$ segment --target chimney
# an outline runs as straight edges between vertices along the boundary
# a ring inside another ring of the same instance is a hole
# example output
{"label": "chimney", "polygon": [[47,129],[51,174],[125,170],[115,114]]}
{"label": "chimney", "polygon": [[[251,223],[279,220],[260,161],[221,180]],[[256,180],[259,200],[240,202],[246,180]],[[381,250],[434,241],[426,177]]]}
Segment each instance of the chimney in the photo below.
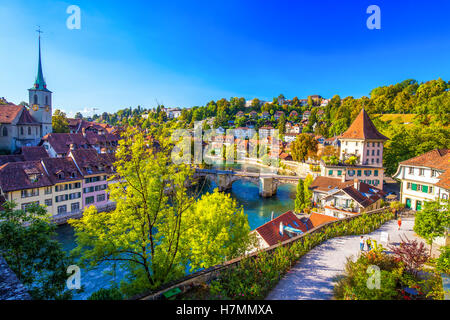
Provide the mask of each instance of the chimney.
{"label": "chimney", "polygon": [[279,228],[279,232],[282,237],[284,234],[284,227],[282,222],[280,222]]}
{"label": "chimney", "polygon": [[272,210],[271,216],[271,220],[275,219],[274,218],[274,212]]}
{"label": "chimney", "polygon": [[75,146],[72,142],[72,144],[70,144],[70,149],[71,151],[75,150]]}
{"label": "chimney", "polygon": [[353,185],[356,190],[359,190],[360,184],[359,180],[358,179],[354,179],[354,185]]}

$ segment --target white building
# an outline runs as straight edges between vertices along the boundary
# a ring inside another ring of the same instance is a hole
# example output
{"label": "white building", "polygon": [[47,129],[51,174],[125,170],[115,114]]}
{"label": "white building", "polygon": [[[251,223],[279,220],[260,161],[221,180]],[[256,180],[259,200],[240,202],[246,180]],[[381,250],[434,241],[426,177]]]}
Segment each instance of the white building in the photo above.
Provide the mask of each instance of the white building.
{"label": "white building", "polygon": [[449,199],[450,187],[450,149],[436,149],[426,153],[399,163],[398,169],[393,177],[401,181],[401,190],[400,200],[407,207],[417,211],[422,209],[425,202],[440,199],[444,200]]}

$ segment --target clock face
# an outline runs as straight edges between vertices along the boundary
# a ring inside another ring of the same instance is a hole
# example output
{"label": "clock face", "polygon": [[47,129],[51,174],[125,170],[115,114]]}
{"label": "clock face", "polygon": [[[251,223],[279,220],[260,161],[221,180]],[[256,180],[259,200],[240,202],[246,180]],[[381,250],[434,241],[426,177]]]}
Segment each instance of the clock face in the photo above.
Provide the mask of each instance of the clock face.
{"label": "clock face", "polygon": [[38,111],[39,107],[37,104],[34,104],[32,108],[34,111]]}

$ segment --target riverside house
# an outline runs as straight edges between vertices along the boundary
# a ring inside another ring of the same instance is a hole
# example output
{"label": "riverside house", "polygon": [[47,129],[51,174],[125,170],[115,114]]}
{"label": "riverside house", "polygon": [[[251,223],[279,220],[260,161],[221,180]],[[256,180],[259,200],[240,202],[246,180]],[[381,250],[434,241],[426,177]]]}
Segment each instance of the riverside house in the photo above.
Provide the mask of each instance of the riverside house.
{"label": "riverside house", "polygon": [[339,163],[335,164],[325,163],[322,166],[322,176],[345,179],[345,181],[350,180],[357,179],[367,184],[372,185],[382,190],[383,189],[384,169],[382,165],[383,161],[383,144],[388,138],[383,135],[378,131],[373,123],[363,108],[350,127],[341,136],[337,137],[340,141],[340,154]]}
{"label": "riverside house", "polygon": [[436,200],[440,199],[445,200],[449,199],[450,189],[450,149],[435,149],[426,153],[399,163],[397,171],[393,177],[401,180],[400,196],[400,200],[408,208],[418,211],[422,209],[424,202]]}
{"label": "riverside house", "polygon": [[106,191],[108,184],[107,178],[114,172],[113,170],[114,156],[106,153],[100,154],[92,149],[80,149],[76,150],[70,150],[69,157],[73,159],[83,178],[82,183],[83,197],[82,195],[83,207],[95,206],[98,208],[102,208],[109,204],[109,200]]}
{"label": "riverside house", "polygon": [[60,214],[76,214],[82,210],[82,177],[72,158],[46,158],[41,161],[44,168],[52,184],[53,185],[44,191],[44,203],[47,207],[47,211],[54,216]]}
{"label": "riverside house", "polygon": [[40,161],[27,161],[23,162],[10,162],[0,166],[0,205],[5,201],[13,201],[17,204],[17,208],[22,210],[26,209],[29,205],[34,204],[44,205],[46,200],[51,193],[52,187],[52,183],[46,173],[45,169]]}

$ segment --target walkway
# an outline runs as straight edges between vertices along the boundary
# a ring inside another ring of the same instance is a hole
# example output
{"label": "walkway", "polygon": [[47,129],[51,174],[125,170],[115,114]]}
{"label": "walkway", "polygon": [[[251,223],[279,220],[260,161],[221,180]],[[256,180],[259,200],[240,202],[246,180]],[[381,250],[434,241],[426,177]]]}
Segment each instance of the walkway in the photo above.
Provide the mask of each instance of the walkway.
{"label": "walkway", "polygon": [[[266,299],[271,300],[329,300],[333,298],[334,278],[343,273],[347,257],[353,256],[355,258],[360,251],[359,248],[360,236],[347,236],[328,240],[313,249],[301,258],[299,262],[292,268],[269,294]],[[423,241],[414,235],[413,227],[414,225],[414,218],[404,218],[402,221],[402,229],[398,231],[397,221],[391,220],[369,235],[373,239],[379,241],[382,232],[388,232],[391,244],[400,243],[400,236]]]}

